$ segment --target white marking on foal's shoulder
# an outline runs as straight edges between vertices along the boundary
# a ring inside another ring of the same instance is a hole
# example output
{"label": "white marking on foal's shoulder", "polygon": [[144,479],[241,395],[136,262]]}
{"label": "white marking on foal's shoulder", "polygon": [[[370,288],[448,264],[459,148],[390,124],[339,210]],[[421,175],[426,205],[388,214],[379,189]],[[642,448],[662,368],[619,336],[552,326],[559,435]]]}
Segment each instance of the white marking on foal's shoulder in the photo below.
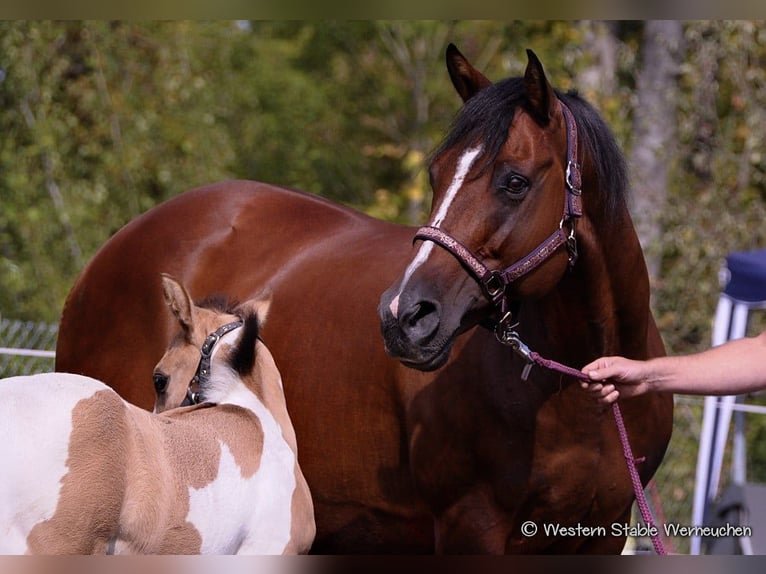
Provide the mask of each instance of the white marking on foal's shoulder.
{"label": "white marking on foal's shoulder", "polygon": [[187,519],[199,532],[202,539],[201,552],[220,554],[242,553],[272,555],[282,554],[290,541],[292,526],[292,499],[296,484],[294,474],[295,456],[280,435],[275,437],[275,424],[263,417],[264,442],[260,465],[255,474],[247,479],[243,477],[240,467],[226,444],[220,442],[221,454],[217,478],[202,489],[189,488],[190,506]]}
{"label": "white marking on foal's shoulder", "polygon": [[221,445],[222,454],[218,476],[212,483],[199,490],[190,489],[190,511],[187,520],[195,526],[202,536],[202,552],[265,554],[282,554],[290,541],[292,526],[292,500],[296,485],[295,471],[296,459],[294,452],[283,436],[281,427],[271,412],[233,370],[219,364],[212,367],[210,389],[205,392],[205,399],[220,404],[233,404],[252,411],[260,422],[263,433],[263,447],[259,468],[251,478],[243,478],[240,469],[227,446]]}
{"label": "white marking on foal's shoulder", "polygon": [[[471,167],[482,151],[483,146],[478,145],[465,151],[460,158],[452,181],[445,194],[443,200],[429,223],[430,226],[439,227],[446,217],[448,211],[458,192],[462,187]],[[389,308],[393,316],[397,318],[399,297],[415,270],[425,262],[433,249],[434,243],[430,241],[423,241],[416,255],[406,269],[400,285],[399,292],[390,303]]]}
{"label": "white marking on foal's shoulder", "polygon": [[234,554],[241,544],[246,532],[242,525],[246,523],[248,514],[252,511],[250,507],[251,489],[248,483],[253,479],[244,479],[233,455],[227,445],[219,442],[221,453],[217,476],[214,481],[199,489],[189,487],[189,511],[186,520],[195,527],[202,537],[201,554]]}

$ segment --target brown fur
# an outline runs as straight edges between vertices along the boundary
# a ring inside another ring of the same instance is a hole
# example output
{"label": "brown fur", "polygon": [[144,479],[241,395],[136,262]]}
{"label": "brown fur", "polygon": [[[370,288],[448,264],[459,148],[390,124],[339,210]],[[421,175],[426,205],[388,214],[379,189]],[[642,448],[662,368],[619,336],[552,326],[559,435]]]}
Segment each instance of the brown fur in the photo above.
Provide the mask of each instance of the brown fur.
{"label": "brown fur", "polygon": [[128,552],[160,554],[191,554],[200,552],[200,534],[184,518],[189,510],[189,487],[199,489],[211,483],[217,476],[220,453],[219,440],[229,446],[245,477],[249,477],[258,469],[263,438],[260,422],[249,412],[237,406],[225,405],[215,408],[196,407],[176,410],[157,416],[127,404],[113,391],[100,391],[91,398],[80,401],[73,412],[73,431],[70,441],[69,472],[63,477],[59,506],[51,519],[36,526],[29,535],[29,548],[32,553],[63,554],[105,553],[109,540],[118,533],[129,542]]}

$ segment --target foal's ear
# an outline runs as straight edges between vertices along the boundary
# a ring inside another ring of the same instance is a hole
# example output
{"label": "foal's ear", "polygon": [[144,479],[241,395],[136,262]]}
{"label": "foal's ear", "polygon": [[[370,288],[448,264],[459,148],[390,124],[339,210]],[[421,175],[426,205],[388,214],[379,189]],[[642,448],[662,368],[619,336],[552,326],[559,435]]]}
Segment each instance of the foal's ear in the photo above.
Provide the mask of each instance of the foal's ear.
{"label": "foal's ear", "polygon": [[528,49],[527,51],[528,61],[524,77],[524,81],[527,97],[534,115],[545,125],[555,113],[556,94],[547,80],[541,63],[533,51]]}
{"label": "foal's ear", "polygon": [[270,287],[265,287],[259,294],[239,305],[238,312],[241,316],[246,316],[249,314],[255,314],[258,318],[258,322],[261,326],[265,322],[269,312],[273,297],[273,293]]}
{"label": "foal's ear", "polygon": [[188,292],[180,282],[171,276],[163,273],[162,276],[162,286],[164,298],[166,303],[187,334],[192,334],[195,316],[194,305]]}
{"label": "foal's ear", "polygon": [[450,43],[447,48],[446,53],[446,62],[448,71],[453,84],[464,103],[466,102],[477,93],[492,84],[490,80],[472,66],[455,45]]}

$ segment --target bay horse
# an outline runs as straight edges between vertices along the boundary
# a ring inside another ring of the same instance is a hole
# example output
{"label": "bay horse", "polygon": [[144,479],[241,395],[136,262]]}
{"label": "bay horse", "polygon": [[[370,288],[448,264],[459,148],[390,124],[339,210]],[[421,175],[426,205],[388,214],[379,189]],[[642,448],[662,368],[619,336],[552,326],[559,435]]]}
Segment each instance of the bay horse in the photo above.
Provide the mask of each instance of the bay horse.
{"label": "bay horse", "polygon": [[[506,343],[515,332],[535,351],[578,368],[605,352],[643,358],[663,354],[663,345],[649,308],[649,285],[643,255],[625,204],[625,164],[610,131],[592,107],[575,94],[559,94],[550,87],[539,61],[531,52],[524,76],[492,84],[451,44],[445,57],[450,78],[465,103],[429,168],[435,198],[429,227],[452,234],[480,264],[498,271],[554,234],[550,257],[534,256],[536,267],[515,282],[490,284],[499,304],[490,303],[482,288],[449,251],[435,248],[436,232],[412,245],[418,229],[384,222],[319,197],[262,183],[241,180],[216,183],[180,194],[131,221],[102,246],[74,283],[63,310],[57,349],[56,369],[91,374],[108,382],[125,398],[151,409],[154,397],[146,383],[171,334],[152,286],[163,269],[181,279],[196,299],[218,291],[243,300],[267,286],[275,294],[263,334],[282,372],[286,399],[315,506],[317,532],[313,553],[620,553],[625,535],[589,536],[582,530],[555,530],[555,526],[602,526],[629,520],[634,495],[612,415],[567,378],[536,368],[525,374],[525,359],[497,339],[492,326],[505,318],[498,333]],[[657,394],[623,401],[622,410],[644,484],[650,479],[663,458],[672,428],[672,397]],[[566,191],[567,133],[559,102],[565,102],[576,126],[582,195],[574,199]],[[579,215],[562,218],[565,198]]]}
{"label": "bay horse", "polygon": [[200,385],[205,403],[156,415],[127,403],[111,388],[93,378],[67,373],[47,373],[1,380],[0,425],[5,430],[0,452],[5,468],[0,479],[0,553],[69,554],[108,553],[192,554],[199,553],[278,554],[308,552],[315,530],[310,493],[297,461],[295,439],[282,394],[280,375],[271,354],[257,336],[270,304],[267,298],[254,299],[237,308],[234,314],[194,306],[184,288],[169,276],[162,279],[167,301],[182,328],[157,368],[197,367],[200,347],[209,342],[210,366]]}

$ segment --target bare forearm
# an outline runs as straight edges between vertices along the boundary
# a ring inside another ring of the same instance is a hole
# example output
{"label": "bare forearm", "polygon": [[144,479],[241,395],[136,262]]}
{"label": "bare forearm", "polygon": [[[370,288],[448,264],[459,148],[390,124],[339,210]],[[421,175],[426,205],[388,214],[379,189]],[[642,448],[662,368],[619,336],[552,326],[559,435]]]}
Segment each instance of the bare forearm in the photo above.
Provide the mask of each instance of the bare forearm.
{"label": "bare forearm", "polygon": [[705,394],[716,395],[741,394],[766,388],[766,331],[759,336],[735,340],[694,355],[656,358],[646,363],[646,384],[649,390],[686,394]]}

